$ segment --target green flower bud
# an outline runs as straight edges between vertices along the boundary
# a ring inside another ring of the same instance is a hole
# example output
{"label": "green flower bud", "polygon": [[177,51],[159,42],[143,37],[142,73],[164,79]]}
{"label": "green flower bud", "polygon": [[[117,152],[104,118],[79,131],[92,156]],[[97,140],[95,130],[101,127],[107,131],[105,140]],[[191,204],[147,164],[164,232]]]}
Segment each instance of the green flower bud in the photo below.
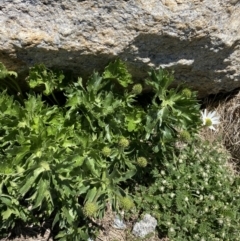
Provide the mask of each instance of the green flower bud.
{"label": "green flower bud", "polygon": [[138,157],[137,160],[138,165],[141,167],[146,167],[148,163],[146,159],[147,158],[142,157]]}
{"label": "green flower bud", "polygon": [[189,142],[191,140],[191,136],[189,132],[185,130],[184,130],[179,133],[180,139],[181,140],[187,142]]}
{"label": "green flower bud", "polygon": [[128,210],[132,209],[134,206],[134,204],[131,198],[129,197],[123,197],[122,199],[121,197],[120,203],[121,207],[125,210],[127,211]]}
{"label": "green flower bud", "polygon": [[135,84],[132,89],[132,93],[136,95],[137,95],[141,94],[142,90],[142,85],[140,84]]}
{"label": "green flower bud", "polygon": [[129,140],[123,137],[119,140],[119,143],[118,143],[120,147],[121,147],[125,148],[129,146]]}
{"label": "green flower bud", "polygon": [[182,95],[188,98],[190,98],[192,95],[192,93],[190,89],[186,88],[182,90]]}
{"label": "green flower bud", "polygon": [[105,146],[102,150],[102,154],[105,156],[109,156],[111,153],[111,149],[110,148],[106,146],[106,148]]}
{"label": "green flower bud", "polygon": [[84,206],[83,208],[83,212],[86,217],[91,217],[95,215],[98,209],[98,207],[96,203],[91,202],[87,202]]}

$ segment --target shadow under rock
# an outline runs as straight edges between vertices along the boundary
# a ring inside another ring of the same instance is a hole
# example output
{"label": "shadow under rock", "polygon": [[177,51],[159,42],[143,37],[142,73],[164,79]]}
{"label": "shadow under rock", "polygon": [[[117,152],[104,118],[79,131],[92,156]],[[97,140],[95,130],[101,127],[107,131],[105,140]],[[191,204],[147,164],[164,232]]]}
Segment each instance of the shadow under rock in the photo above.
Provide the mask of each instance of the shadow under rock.
{"label": "shadow under rock", "polygon": [[[231,62],[225,60],[234,52],[235,48],[239,46],[238,42],[231,46],[224,46],[220,40],[216,39],[214,40],[209,37],[203,37],[192,40],[181,40],[173,36],[143,33],[141,33],[117,56],[126,62],[130,72],[135,80],[142,80],[147,77],[147,72],[150,68],[149,64],[157,67],[162,66],[168,69],[174,70],[174,75],[176,80],[175,85],[185,82],[194,89],[206,91],[205,96],[213,92],[213,89],[218,90],[214,92],[226,91],[230,91],[240,86],[240,82],[231,80],[230,75],[235,74],[235,79],[240,80],[240,74],[237,74],[233,71],[226,71]],[[38,63],[43,63],[50,68],[55,68],[63,70],[71,70],[76,76],[80,76],[86,79],[94,70],[102,72],[107,64],[117,58],[115,55],[106,53],[86,54],[85,50],[77,51],[68,51],[64,49],[52,50],[47,50],[39,47],[25,46],[22,48],[15,46],[15,50],[17,58],[26,64],[26,68]],[[217,83],[212,80],[222,80]],[[206,84],[209,89],[210,90],[206,90]],[[141,61],[145,58],[148,61]]]}
{"label": "shadow under rock", "polygon": [[[162,35],[142,33],[132,41],[129,48],[124,50],[121,54],[121,58],[126,58],[131,68],[131,71],[136,78],[142,78],[142,76],[148,77],[146,74],[149,69],[148,63],[157,67],[162,66],[170,70],[174,70],[174,76],[178,83],[185,81],[195,89],[201,89],[206,88],[204,84],[214,87],[215,86],[219,92],[226,89],[226,82],[228,85],[229,91],[240,86],[240,82],[232,80],[229,76],[237,73],[234,71],[224,71],[232,62],[226,60],[235,50],[235,48],[239,46],[240,42],[236,42],[231,46],[225,46],[219,39],[213,40],[209,37],[203,37],[192,40],[181,40],[178,38],[167,35]],[[141,58],[148,60],[147,63],[142,63]],[[240,73],[234,77],[240,81]],[[216,79],[221,80],[221,82],[217,83],[212,80]],[[208,93],[205,94],[205,96],[211,93],[211,88]],[[135,52],[132,47],[132,46],[135,46]],[[135,60],[140,57],[140,60]]]}

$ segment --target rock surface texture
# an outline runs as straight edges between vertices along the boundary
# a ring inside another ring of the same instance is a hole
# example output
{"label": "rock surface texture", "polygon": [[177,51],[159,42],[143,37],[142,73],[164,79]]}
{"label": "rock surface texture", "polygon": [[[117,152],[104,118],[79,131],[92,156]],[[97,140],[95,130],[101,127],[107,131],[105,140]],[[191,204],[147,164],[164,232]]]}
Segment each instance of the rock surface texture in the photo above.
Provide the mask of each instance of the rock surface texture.
{"label": "rock surface texture", "polygon": [[134,235],[138,237],[143,238],[149,234],[155,231],[155,229],[157,225],[157,220],[149,214],[145,214],[145,215],[141,221],[134,224],[134,226],[132,232]]}
{"label": "rock surface texture", "polygon": [[90,0],[1,0],[0,5],[0,61],[4,63],[9,70],[23,71],[37,63],[43,62],[49,67],[54,67],[73,70],[78,75],[87,76],[94,70],[102,71],[104,66],[117,57],[125,60],[134,78],[139,79],[145,79],[147,70],[151,67],[157,68],[161,66],[175,71],[176,83],[185,82],[199,92],[199,96],[205,96],[211,93],[225,92],[240,87],[240,0],[234,0]]}

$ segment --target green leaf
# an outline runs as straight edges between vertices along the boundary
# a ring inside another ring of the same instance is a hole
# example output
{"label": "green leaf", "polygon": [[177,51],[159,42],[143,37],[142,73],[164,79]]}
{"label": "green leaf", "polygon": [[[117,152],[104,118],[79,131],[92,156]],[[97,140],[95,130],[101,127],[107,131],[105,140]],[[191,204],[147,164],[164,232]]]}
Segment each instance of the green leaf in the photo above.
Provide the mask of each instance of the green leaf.
{"label": "green leaf", "polygon": [[58,211],[54,218],[52,224],[52,229],[53,229],[55,225],[59,220],[59,216],[60,216]]}
{"label": "green leaf", "polygon": [[8,71],[6,67],[5,67],[3,63],[0,62],[0,79],[3,79],[10,75],[15,75],[13,76],[17,77],[17,73],[13,71]]}
{"label": "green leaf", "polygon": [[7,208],[7,210],[2,212],[1,215],[3,220],[8,220],[11,215],[16,213],[15,212],[15,211],[9,208]]}
{"label": "green leaf", "polygon": [[78,155],[74,155],[72,158],[73,163],[74,161],[74,166],[77,167],[81,167],[83,165],[85,158],[85,157]]}
{"label": "green leaf", "polygon": [[45,169],[42,167],[38,167],[40,168],[35,169],[32,176],[32,173],[29,174],[26,179],[27,179],[23,186],[21,187],[19,191],[23,197],[26,194],[33,185],[35,182],[35,181],[42,172],[44,172]]}
{"label": "green leaf", "polygon": [[124,62],[123,62],[119,59],[118,59],[113,62],[111,62],[107,67],[106,66],[103,74],[103,78],[106,79],[116,79],[120,85],[124,86],[122,87],[127,87],[128,85],[133,83],[131,74],[128,71],[126,66]]}
{"label": "green leaf", "polygon": [[159,126],[161,126],[163,121],[166,120],[167,116],[168,117],[169,112],[168,107],[164,107],[157,112],[157,117],[160,123],[159,122]]}
{"label": "green leaf", "polygon": [[38,64],[31,68],[30,67],[29,77],[27,78],[30,88],[39,88],[44,87],[43,93],[46,95],[48,95],[52,94],[54,90],[59,89],[60,89],[64,76],[61,72],[54,72],[46,68],[45,65],[41,64]]}
{"label": "green leaf", "polygon": [[90,190],[90,186],[80,186],[82,187],[78,187],[77,195],[78,193],[79,197],[80,195],[86,193],[89,188]]}
{"label": "green leaf", "polygon": [[23,145],[25,146],[18,147],[14,147],[13,152],[17,152],[17,154],[14,161],[15,164],[22,163],[23,159],[30,151],[30,145]]}
{"label": "green leaf", "polygon": [[136,124],[133,120],[130,120],[127,124],[127,130],[130,132],[135,131],[137,125]]}
{"label": "green leaf", "polygon": [[120,177],[118,181],[125,181],[133,177],[137,172],[137,170],[135,169],[127,171],[126,171],[123,176]]}
{"label": "green leaf", "polygon": [[125,120],[126,124],[125,125],[127,126],[127,130],[130,132],[139,130],[140,126],[142,123],[142,117],[144,113],[138,109],[135,109],[130,112],[130,113],[125,116]]}
{"label": "green leaf", "polygon": [[63,214],[65,219],[66,218],[68,223],[71,224],[75,221],[75,216],[72,211],[72,209],[68,209],[65,207],[63,207],[62,210],[62,216]]}
{"label": "green leaf", "polygon": [[99,176],[99,174],[96,169],[95,166],[95,160],[90,158],[86,158],[84,163],[85,163],[90,172],[95,176]]}
{"label": "green leaf", "polygon": [[35,208],[41,205],[42,202],[45,197],[45,195],[44,195],[48,186],[48,184],[46,180],[42,180],[42,179],[38,182],[37,189],[37,196],[35,200],[36,200],[32,208],[34,209]]}
{"label": "green leaf", "polygon": [[65,106],[68,107],[72,107],[70,108],[74,107],[77,107],[80,102],[80,96],[78,95],[68,95],[68,98]]}
{"label": "green leaf", "polygon": [[83,202],[93,202],[98,192],[97,193],[97,188],[95,187],[91,189],[87,192],[86,198],[85,196],[85,201]]}
{"label": "green leaf", "polygon": [[160,145],[157,145],[155,146],[151,149],[155,152],[153,153],[158,153],[160,151],[159,146]]}
{"label": "green leaf", "polygon": [[94,127],[92,120],[89,116],[88,114],[84,114],[84,115],[90,126],[93,132],[94,131],[96,130],[96,127]]}
{"label": "green leaf", "polygon": [[163,135],[163,139],[164,141],[168,141],[173,140],[173,137],[172,132],[169,128],[165,126],[164,129],[165,130],[162,130]]}
{"label": "green leaf", "polygon": [[28,176],[28,178],[25,184],[21,187],[19,191],[23,197],[25,194],[26,194],[33,184],[35,180],[37,177],[32,176]]}
{"label": "green leaf", "polygon": [[156,199],[157,198],[152,195],[150,196],[151,195],[147,195],[143,197],[145,198],[144,199],[149,203],[150,203],[150,204],[155,202]]}
{"label": "green leaf", "polygon": [[1,194],[0,199],[1,202],[8,206],[11,206],[12,202],[12,201],[11,197],[7,195]]}
{"label": "green leaf", "polygon": [[105,128],[104,126],[107,140],[111,143],[111,139],[112,141],[110,130],[109,125],[105,125]]}
{"label": "green leaf", "polygon": [[87,88],[88,92],[92,92],[95,96],[104,86],[107,86],[105,85],[109,83],[108,82],[107,80],[103,81],[102,82],[103,78],[96,72],[94,72],[90,79],[89,79],[87,83]]}

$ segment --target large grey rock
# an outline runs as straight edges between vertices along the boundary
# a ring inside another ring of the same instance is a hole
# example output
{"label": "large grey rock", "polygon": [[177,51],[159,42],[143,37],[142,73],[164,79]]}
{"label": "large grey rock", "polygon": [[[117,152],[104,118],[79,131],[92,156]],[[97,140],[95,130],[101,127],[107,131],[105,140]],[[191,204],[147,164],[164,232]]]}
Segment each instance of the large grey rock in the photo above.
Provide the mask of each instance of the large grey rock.
{"label": "large grey rock", "polygon": [[174,69],[177,82],[186,82],[195,89],[199,90],[200,97],[221,91],[229,91],[240,86],[240,0],[124,0],[12,0],[0,0],[0,59],[9,69],[22,71],[36,63],[44,62],[47,66],[73,70],[77,75],[88,76],[94,69],[101,71],[108,62],[118,57],[126,61],[131,72],[135,78],[142,79],[146,77],[146,71],[151,67],[162,67]]}

